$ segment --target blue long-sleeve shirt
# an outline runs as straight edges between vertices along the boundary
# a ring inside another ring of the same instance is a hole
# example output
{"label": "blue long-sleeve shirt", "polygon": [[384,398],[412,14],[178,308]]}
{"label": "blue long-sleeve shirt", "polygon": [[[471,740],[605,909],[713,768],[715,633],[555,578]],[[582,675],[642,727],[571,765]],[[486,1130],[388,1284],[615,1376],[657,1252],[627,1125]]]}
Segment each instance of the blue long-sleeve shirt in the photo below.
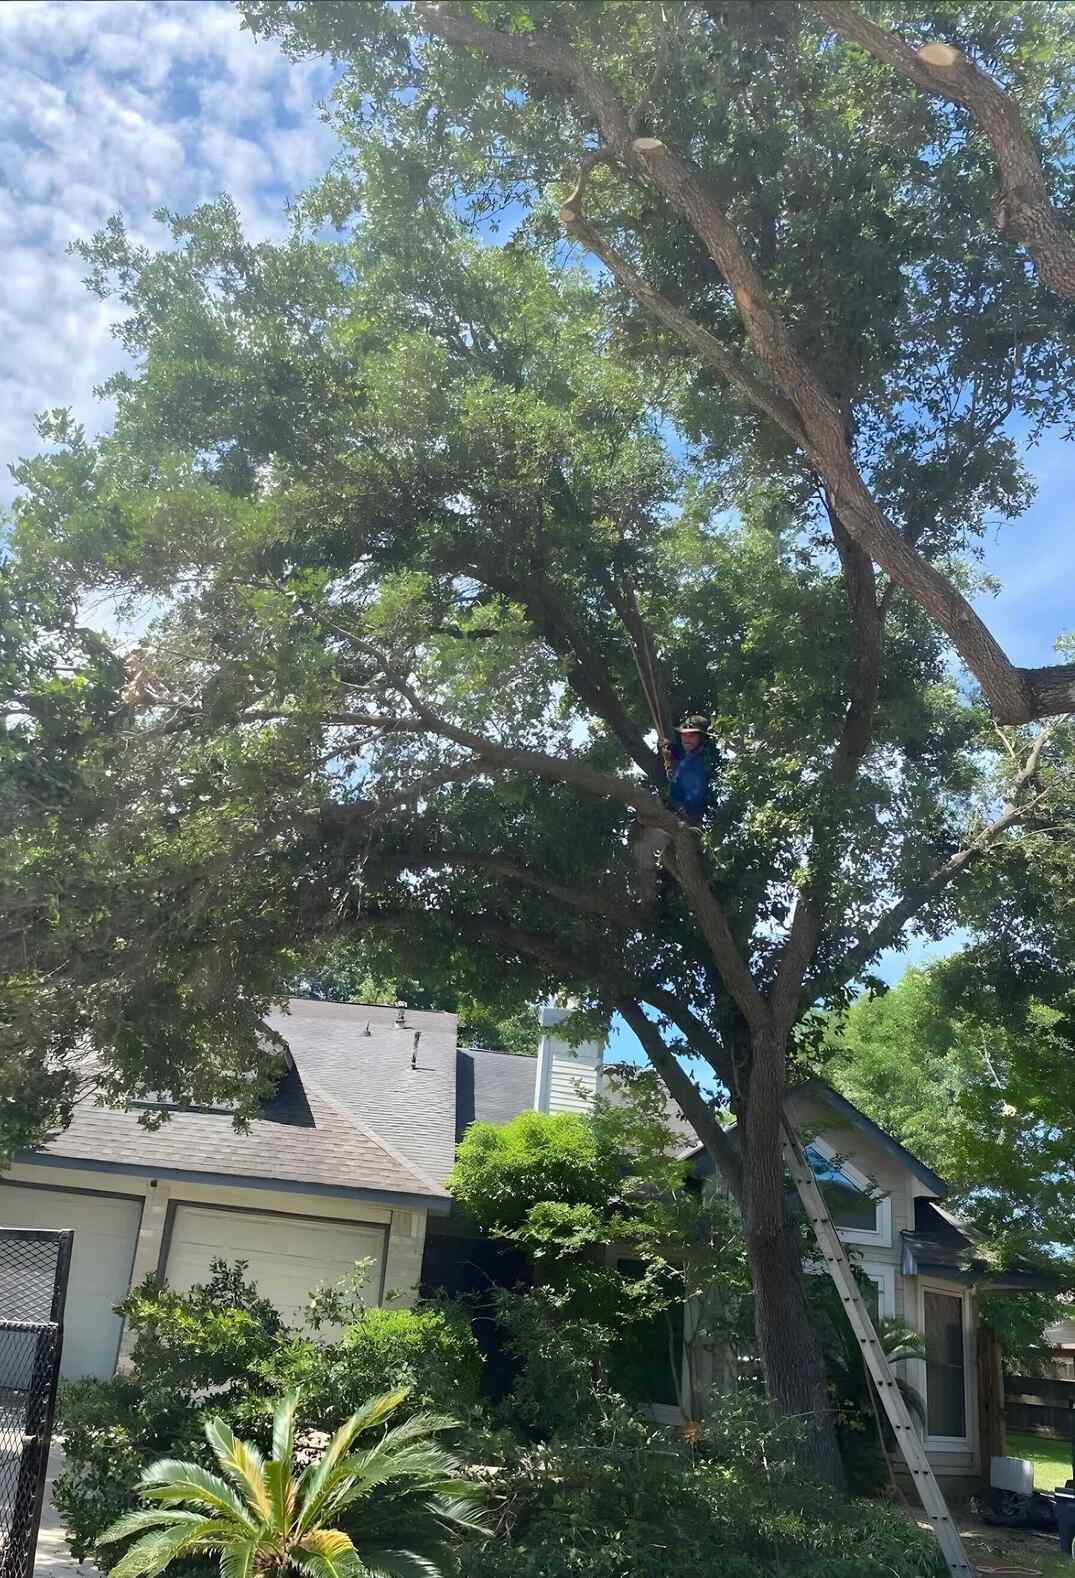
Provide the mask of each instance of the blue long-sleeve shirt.
{"label": "blue long-sleeve shirt", "polygon": [[709,783],[712,766],[709,748],[704,743],[691,753],[687,751],[677,737],[668,742],[676,766],[671,778],[668,794],[671,805],[690,817],[701,816],[707,807],[709,799]]}

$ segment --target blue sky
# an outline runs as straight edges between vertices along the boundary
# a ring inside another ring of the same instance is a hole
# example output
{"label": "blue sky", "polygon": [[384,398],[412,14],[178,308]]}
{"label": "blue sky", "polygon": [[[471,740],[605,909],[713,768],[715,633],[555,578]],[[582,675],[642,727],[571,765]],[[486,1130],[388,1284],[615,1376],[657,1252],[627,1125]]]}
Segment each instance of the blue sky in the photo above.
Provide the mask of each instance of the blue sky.
{"label": "blue sky", "polygon": [[[236,200],[251,238],[280,236],[286,228],[286,202],[324,170],[335,144],[317,112],[333,81],[326,62],[289,63],[274,42],[257,43],[240,28],[238,12],[223,0],[0,0],[0,254],[5,262],[0,312],[0,504],[12,496],[5,464],[35,449],[34,413],[50,406],[70,406],[93,433],[108,425],[109,412],[92,397],[92,388],[120,364],[122,355],[111,335],[116,309],[89,296],[80,283],[83,267],[64,250],[72,240],[90,235],[113,212],[122,211],[136,240],[159,245],[164,235],[152,215],[161,204],[182,211],[226,191]],[[1012,659],[1025,664],[1047,664],[1058,632],[1075,629],[1075,469],[1072,446],[1049,437],[1029,457],[1039,483],[1038,499],[1024,520],[992,531],[985,566],[1004,583],[1000,597],[979,599],[981,611]],[[889,980],[936,950],[915,946],[884,961]]]}

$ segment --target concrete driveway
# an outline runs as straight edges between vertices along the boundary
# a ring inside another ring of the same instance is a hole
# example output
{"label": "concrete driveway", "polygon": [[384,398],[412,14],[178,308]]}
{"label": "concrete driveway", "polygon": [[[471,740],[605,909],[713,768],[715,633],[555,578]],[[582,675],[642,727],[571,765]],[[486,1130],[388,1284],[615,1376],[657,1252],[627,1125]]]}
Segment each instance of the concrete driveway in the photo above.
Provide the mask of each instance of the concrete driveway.
{"label": "concrete driveway", "polygon": [[97,1578],[95,1567],[90,1563],[76,1563],[69,1553],[64,1532],[52,1502],[52,1484],[64,1465],[62,1447],[54,1443],[49,1459],[42,1519],[38,1541],[35,1564],[35,1578]]}

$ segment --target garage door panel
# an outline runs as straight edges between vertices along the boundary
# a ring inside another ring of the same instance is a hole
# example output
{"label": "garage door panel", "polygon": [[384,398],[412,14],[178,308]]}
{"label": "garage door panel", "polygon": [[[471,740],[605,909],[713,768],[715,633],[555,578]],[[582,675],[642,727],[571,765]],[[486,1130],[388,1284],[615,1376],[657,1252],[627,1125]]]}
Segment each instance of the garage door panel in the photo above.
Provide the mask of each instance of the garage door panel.
{"label": "garage door panel", "polygon": [[[113,1373],[122,1326],[114,1307],[127,1295],[141,1217],[141,1202],[125,1197],[34,1188],[0,1183],[0,1226],[74,1230],[74,1238],[65,1319],[62,1373],[65,1378],[108,1377]],[[4,1288],[2,1314],[7,1318],[18,1318],[19,1289]]]}
{"label": "garage door panel", "polygon": [[379,1300],[385,1245],[385,1230],[360,1224],[328,1223],[306,1218],[215,1209],[176,1204],[165,1273],[169,1284],[180,1291],[208,1279],[212,1260],[245,1261],[249,1277],[289,1324],[300,1320],[315,1288],[350,1275],[357,1260],[374,1261],[362,1291],[370,1303]]}

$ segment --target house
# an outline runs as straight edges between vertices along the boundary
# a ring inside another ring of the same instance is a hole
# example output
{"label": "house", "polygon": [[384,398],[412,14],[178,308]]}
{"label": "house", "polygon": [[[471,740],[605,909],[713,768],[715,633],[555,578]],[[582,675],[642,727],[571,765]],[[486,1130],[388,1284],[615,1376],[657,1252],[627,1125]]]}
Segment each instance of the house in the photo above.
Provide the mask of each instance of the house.
{"label": "house", "polygon": [[[367,1298],[413,1300],[421,1280],[450,1284],[452,1268],[474,1259],[475,1243],[453,1215],[446,1183],[458,1138],[475,1119],[502,1123],[522,1110],[583,1110],[601,1078],[601,1047],[592,1043],[572,1051],[553,1034],[562,1011],[543,1008],[541,1045],[533,1059],[459,1047],[452,1014],[296,1000],[270,1022],[287,1040],[290,1057],[274,1098],[243,1134],[226,1110],[174,1110],[160,1129],[146,1128],[136,1107],[120,1112],[83,1101],[68,1129],[37,1150],[21,1154],[0,1182],[0,1224],[76,1230],[66,1324],[64,1373],[109,1376],[123,1356],[124,1333],[114,1308],[131,1286],[155,1271],[179,1289],[205,1278],[212,1259],[243,1260],[260,1289],[288,1318],[299,1314],[312,1290],[368,1262]],[[940,1476],[963,1478],[977,1474],[979,1462],[976,1295],[984,1287],[1032,1286],[1029,1274],[994,1275],[975,1254],[974,1235],[945,1209],[945,1182],[838,1094],[819,1083],[797,1091],[793,1103],[835,1220],[875,1288],[878,1312],[898,1315],[926,1336],[927,1355],[910,1378],[927,1402],[929,1454]],[[703,1151],[688,1143],[684,1148],[702,1179],[708,1171]]]}

